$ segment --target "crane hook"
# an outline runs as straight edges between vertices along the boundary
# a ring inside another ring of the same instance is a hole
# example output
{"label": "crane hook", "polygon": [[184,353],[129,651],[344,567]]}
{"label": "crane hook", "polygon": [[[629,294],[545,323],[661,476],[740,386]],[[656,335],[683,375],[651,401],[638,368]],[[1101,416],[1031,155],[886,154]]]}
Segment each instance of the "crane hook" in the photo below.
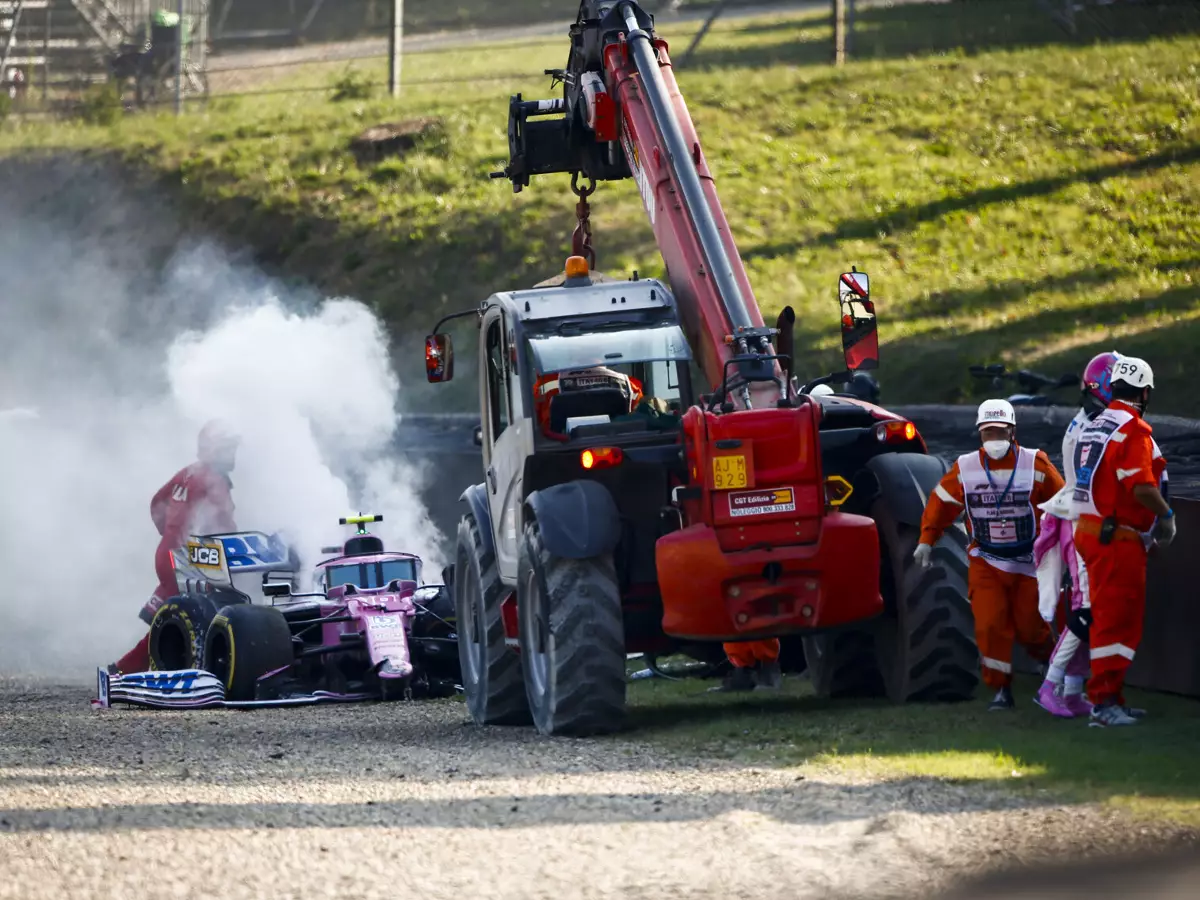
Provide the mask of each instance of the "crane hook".
{"label": "crane hook", "polygon": [[588,262],[589,270],[595,271],[596,255],[591,241],[590,214],[590,208],[587,197],[596,191],[596,180],[589,175],[589,185],[585,187],[579,187],[579,171],[572,172],[571,187],[572,191],[580,198],[576,207],[577,224],[572,236],[572,255],[583,256]]}

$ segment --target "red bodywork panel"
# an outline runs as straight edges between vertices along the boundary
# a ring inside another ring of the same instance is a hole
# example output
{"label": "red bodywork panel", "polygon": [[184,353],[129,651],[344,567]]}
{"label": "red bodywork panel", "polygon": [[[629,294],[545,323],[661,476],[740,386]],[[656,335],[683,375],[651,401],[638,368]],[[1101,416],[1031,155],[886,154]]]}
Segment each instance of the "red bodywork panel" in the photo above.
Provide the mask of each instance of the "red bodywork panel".
{"label": "red bodywork panel", "polygon": [[[819,442],[820,405],[806,397],[794,408],[776,408],[779,386],[768,381],[750,386],[753,407],[719,415],[693,407],[683,416],[683,439],[690,484],[681,502],[685,528],[657,540],[656,559],[665,633],[676,638],[733,639],[807,631],[872,618],[884,610],[879,588],[879,542],[874,521],[862,516],[827,512]],[[605,49],[606,84],[618,104],[621,144],[647,211],[689,341],[711,390],[721,385],[727,363],[738,351],[728,339],[734,330],[716,281],[706,270],[704,253],[659,135],[645,87],[624,41]],[[681,165],[694,165],[750,318],[752,327],[765,324],[721,205],[688,110],[674,78],[664,40],[653,41],[669,102],[692,157]]]}
{"label": "red bodywork panel", "polygon": [[[718,640],[740,640],[814,630],[869,619],[884,611],[879,588],[879,544],[874,520],[858,515],[831,513],[824,517],[817,544],[789,544],[789,522],[777,524],[779,541],[767,549],[727,552],[722,549],[716,528],[700,523],[660,538],[656,548],[660,587],[664,606],[663,630],[673,637]],[[772,565],[779,567],[769,578],[765,573]]]}
{"label": "red bodywork panel", "polygon": [[724,639],[816,629],[873,617],[884,608],[878,582],[879,546],[875,523],[866,517],[826,512],[819,439],[820,406],[807,397],[798,407],[740,411],[719,415],[693,407],[682,417],[683,438],[692,491],[682,502],[687,527],[657,540],[656,561],[664,610],[663,629],[674,637]]}

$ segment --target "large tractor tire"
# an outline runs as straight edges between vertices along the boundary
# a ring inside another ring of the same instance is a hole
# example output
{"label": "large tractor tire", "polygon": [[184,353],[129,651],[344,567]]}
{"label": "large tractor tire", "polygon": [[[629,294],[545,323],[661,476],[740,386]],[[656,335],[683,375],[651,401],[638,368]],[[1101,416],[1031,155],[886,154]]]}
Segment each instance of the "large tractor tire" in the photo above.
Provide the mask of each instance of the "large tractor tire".
{"label": "large tractor tire", "polygon": [[947,529],[933,550],[931,568],[922,571],[911,558],[919,539],[919,518],[927,496],[948,467],[944,460],[924,457],[901,461],[896,456],[876,467],[891,486],[891,498],[886,490],[878,494],[863,512],[875,520],[880,544],[880,586],[885,608],[883,615],[861,626],[805,638],[804,647],[815,692],[823,698],[885,696],[898,703],[917,701],[950,701],[970,699],[978,683],[978,654],[974,638],[974,622],[967,591],[968,565],[966,533],[958,525]]}
{"label": "large tractor tire", "polygon": [[149,667],[151,671],[176,671],[201,668],[203,662],[205,641],[210,624],[218,612],[218,604],[212,597],[200,595],[184,595],[169,598],[156,612],[150,624],[148,641]]}
{"label": "large tractor tire", "polygon": [[224,682],[226,699],[233,701],[255,701],[258,678],[292,664],[295,659],[291,630],[283,613],[273,607],[242,603],[223,607],[211,622],[205,642],[204,669]]}
{"label": "large tractor tire", "polygon": [[506,592],[500,579],[493,551],[485,547],[479,525],[473,514],[467,512],[460,518],[453,583],[459,655],[464,693],[469,714],[477,725],[527,725],[531,720],[519,655],[506,643],[501,607]]}
{"label": "large tractor tire", "polygon": [[583,736],[610,733],[621,729],[625,719],[626,684],[624,627],[618,579],[611,555],[584,559],[557,558],[546,549],[536,520],[530,520],[525,526],[518,564],[518,605],[520,624],[521,660],[529,706],[536,728],[541,734]]}
{"label": "large tractor tire", "polygon": [[875,660],[887,695],[895,703],[962,701],[973,697],[979,681],[979,658],[974,636],[974,622],[968,594],[968,540],[962,528],[949,527],[934,548],[929,569],[921,569],[911,557],[919,540],[919,528],[898,523],[882,500],[876,500],[871,513],[879,528],[885,614],[874,622]]}
{"label": "large tractor tire", "polygon": [[884,686],[875,660],[875,637],[872,630],[860,627],[805,637],[802,642],[810,679],[817,697],[824,699],[872,698],[883,696]]}

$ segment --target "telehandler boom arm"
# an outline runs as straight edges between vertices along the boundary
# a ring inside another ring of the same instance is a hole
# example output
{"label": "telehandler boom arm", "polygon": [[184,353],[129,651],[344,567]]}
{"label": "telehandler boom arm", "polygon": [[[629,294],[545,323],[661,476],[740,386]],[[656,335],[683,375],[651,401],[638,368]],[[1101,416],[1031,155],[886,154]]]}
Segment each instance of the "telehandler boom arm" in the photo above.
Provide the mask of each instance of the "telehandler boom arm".
{"label": "telehandler boom arm", "polygon": [[[792,310],[787,308],[778,328],[766,327],[727,222],[693,124],[675,80],[665,42],[656,36],[652,18],[633,0],[582,0],[576,21],[571,28],[572,47],[566,69],[548,71],[564,84],[563,100],[524,101],[519,94],[510,101],[510,161],[505,170],[492,176],[509,178],[518,193],[534,174],[569,172],[595,181],[633,178],[638,185],[688,335],[705,378],[713,390],[726,383],[729,399],[738,398],[743,408],[768,406],[788,397],[788,387],[771,340],[783,330],[779,348],[790,368]],[[530,121],[556,113],[559,117],[549,121]]]}

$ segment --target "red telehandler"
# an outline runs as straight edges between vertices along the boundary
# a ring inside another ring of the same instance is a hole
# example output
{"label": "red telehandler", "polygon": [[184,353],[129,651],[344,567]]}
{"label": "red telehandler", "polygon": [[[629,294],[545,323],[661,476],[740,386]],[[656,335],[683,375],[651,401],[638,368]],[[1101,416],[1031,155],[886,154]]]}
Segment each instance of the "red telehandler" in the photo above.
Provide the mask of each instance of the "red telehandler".
{"label": "red telehandler", "polygon": [[[465,695],[477,724],[533,724],[544,734],[597,734],[620,728],[624,719],[627,653],[721,656],[721,642],[777,637],[800,638],[813,683],[821,696],[886,695],[897,701],[967,699],[976,688],[978,659],[966,589],[966,532],[953,528],[935,550],[933,567],[922,571],[911,562],[925,501],[948,466],[928,452],[914,425],[852,392],[812,391],[820,384],[869,382],[879,354],[868,277],[854,270],[839,277],[846,370],[800,383],[793,373],[793,309],[786,307],[773,328],[765,325],[723,212],[697,136],[651,16],[632,0],[582,0],[565,69],[547,72],[564,86],[561,100],[510,100],[510,163],[498,174],[520,191],[536,174],[571,173],[581,221],[562,276],[534,288],[497,292],[473,309],[442,318],[426,341],[427,379],[439,383],[453,378],[454,351],[442,323],[464,315],[476,318],[484,482],[465,491],[452,576]],[[597,182],[629,178],[638,186],[668,273],[669,286],[656,279],[613,280],[593,271],[586,200]]]}

